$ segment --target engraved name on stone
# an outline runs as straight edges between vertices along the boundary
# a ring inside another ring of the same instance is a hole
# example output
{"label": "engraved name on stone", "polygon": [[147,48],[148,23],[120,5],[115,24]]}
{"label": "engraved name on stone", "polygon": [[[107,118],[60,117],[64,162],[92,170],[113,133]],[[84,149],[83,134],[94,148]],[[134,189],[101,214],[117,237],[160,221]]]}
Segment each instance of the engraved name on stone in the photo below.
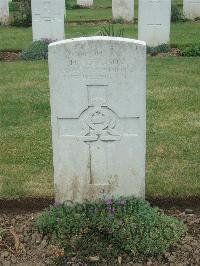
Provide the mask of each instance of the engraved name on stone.
{"label": "engraved name on stone", "polygon": [[149,46],[156,46],[160,44],[167,43],[169,42],[170,33],[170,29],[171,7],[171,0],[139,0],[139,4],[138,25],[138,39],[145,41]]}
{"label": "engraved name on stone", "polygon": [[31,0],[32,12],[32,18],[33,36],[33,40],[49,39],[54,40],[60,40],[64,39],[64,23],[65,5],[65,1],[63,0]]}

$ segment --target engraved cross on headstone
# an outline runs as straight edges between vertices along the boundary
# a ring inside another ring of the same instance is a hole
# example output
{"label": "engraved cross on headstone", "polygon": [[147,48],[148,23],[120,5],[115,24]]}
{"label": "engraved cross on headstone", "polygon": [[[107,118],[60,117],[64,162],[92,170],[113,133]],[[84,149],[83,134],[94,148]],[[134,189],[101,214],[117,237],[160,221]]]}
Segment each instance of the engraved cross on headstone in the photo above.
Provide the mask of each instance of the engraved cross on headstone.
{"label": "engraved cross on headstone", "polygon": [[[112,175],[112,170],[109,164],[110,160],[109,159],[109,151],[112,147],[113,142],[120,142],[123,138],[138,137],[137,132],[133,131],[138,127],[134,125],[139,121],[139,117],[127,117],[121,118],[108,106],[107,99],[107,95],[108,85],[87,85],[88,101],[88,107],[76,118],[58,118],[59,135],[62,137],[75,137],[79,141],[83,141],[88,146],[89,152],[89,165],[88,163],[89,171],[89,185],[91,190],[95,190],[94,194],[98,193],[99,194],[109,193],[110,185],[108,182],[108,177]],[[132,131],[124,133],[124,125]],[[117,132],[119,128],[120,132]]]}

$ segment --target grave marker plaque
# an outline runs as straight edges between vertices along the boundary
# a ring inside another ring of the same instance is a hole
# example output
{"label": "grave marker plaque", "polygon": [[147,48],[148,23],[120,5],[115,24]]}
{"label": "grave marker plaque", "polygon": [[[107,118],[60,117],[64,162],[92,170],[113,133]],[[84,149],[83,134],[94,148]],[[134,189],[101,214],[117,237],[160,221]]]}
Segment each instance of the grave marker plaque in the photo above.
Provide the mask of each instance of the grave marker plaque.
{"label": "grave marker plaque", "polygon": [[9,20],[9,0],[0,0],[0,23],[3,24],[8,24]]}
{"label": "grave marker plaque", "polygon": [[34,41],[44,39],[56,40],[60,40],[64,39],[64,24],[65,4],[65,0],[33,0],[31,1],[32,9],[32,21],[33,39]]}
{"label": "grave marker plaque", "polygon": [[139,0],[139,4],[138,25],[138,39],[141,40],[145,41],[149,46],[157,46],[164,43],[169,43],[170,39],[170,34],[171,12],[171,0]]}
{"label": "grave marker plaque", "polygon": [[121,19],[125,20],[126,21],[132,21],[134,18],[134,0],[112,0],[112,10],[113,18],[114,20]]}
{"label": "grave marker plaque", "polygon": [[183,0],[183,12],[186,18],[190,19],[194,19],[198,17],[200,17],[200,0]]}
{"label": "grave marker plaque", "polygon": [[85,5],[85,7],[90,6],[94,5],[93,4],[93,0],[77,0],[77,5],[82,6],[84,7]]}
{"label": "grave marker plaque", "polygon": [[91,200],[104,197],[136,195],[135,196],[144,198],[145,184],[145,147],[146,109],[145,105],[146,89],[146,43],[130,39],[107,37],[91,37],[67,40],[51,44],[49,48],[49,62],[51,97],[51,108],[54,162],[54,178],[57,202],[72,201],[82,202],[85,198]]}

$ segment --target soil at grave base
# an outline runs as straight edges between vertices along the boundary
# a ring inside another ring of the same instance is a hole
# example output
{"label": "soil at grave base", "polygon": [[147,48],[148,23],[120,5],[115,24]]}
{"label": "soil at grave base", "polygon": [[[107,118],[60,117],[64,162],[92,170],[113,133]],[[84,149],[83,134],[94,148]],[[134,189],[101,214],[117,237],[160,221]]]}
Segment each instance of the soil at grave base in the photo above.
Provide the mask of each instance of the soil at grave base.
{"label": "soil at grave base", "polygon": [[19,60],[21,56],[21,52],[18,51],[14,52],[4,51],[6,52],[0,52],[0,61],[9,61],[7,62],[11,61],[14,61]]}
{"label": "soil at grave base", "polygon": [[149,56],[162,57],[176,57],[181,56],[181,52],[179,48],[172,48],[169,52],[165,53],[155,53],[149,54]]}
{"label": "soil at grave base", "polygon": [[[0,227],[6,230],[2,240],[0,237],[0,265],[53,265],[55,257],[62,256],[62,250],[48,242],[48,239],[37,232],[34,222],[43,210],[34,210],[34,211],[18,209],[14,210],[4,209],[0,209]],[[156,266],[167,265],[173,266],[178,265],[200,265],[200,206],[193,209],[183,209],[183,205],[181,208],[176,208],[164,209],[164,212],[168,215],[174,216],[183,221],[187,225],[188,229],[187,234],[176,247],[172,247],[170,251],[167,252],[163,255],[156,258],[151,257],[144,259],[132,259],[122,256],[122,265],[158,265]],[[93,257],[92,259],[96,261],[94,265],[120,265],[113,262],[112,264],[98,261],[98,257]],[[66,265],[90,265],[91,261],[86,264],[76,263],[75,257],[73,261],[66,262]]]}

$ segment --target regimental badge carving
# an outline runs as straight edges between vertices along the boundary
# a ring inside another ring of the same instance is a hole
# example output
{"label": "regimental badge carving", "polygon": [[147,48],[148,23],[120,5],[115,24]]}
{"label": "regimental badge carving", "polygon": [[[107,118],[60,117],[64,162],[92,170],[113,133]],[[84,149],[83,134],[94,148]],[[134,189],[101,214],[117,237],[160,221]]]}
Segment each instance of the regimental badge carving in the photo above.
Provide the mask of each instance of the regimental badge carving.
{"label": "regimental badge carving", "polygon": [[[89,86],[88,90],[89,96],[89,104],[88,109],[83,112],[80,117],[82,125],[83,130],[80,135],[80,139],[86,142],[91,142],[99,140],[102,141],[119,141],[121,138],[120,134],[114,129],[117,123],[117,115],[107,106],[105,94],[106,92],[105,86]],[[96,97],[91,97],[96,89]],[[89,92],[92,90],[92,93]]]}

